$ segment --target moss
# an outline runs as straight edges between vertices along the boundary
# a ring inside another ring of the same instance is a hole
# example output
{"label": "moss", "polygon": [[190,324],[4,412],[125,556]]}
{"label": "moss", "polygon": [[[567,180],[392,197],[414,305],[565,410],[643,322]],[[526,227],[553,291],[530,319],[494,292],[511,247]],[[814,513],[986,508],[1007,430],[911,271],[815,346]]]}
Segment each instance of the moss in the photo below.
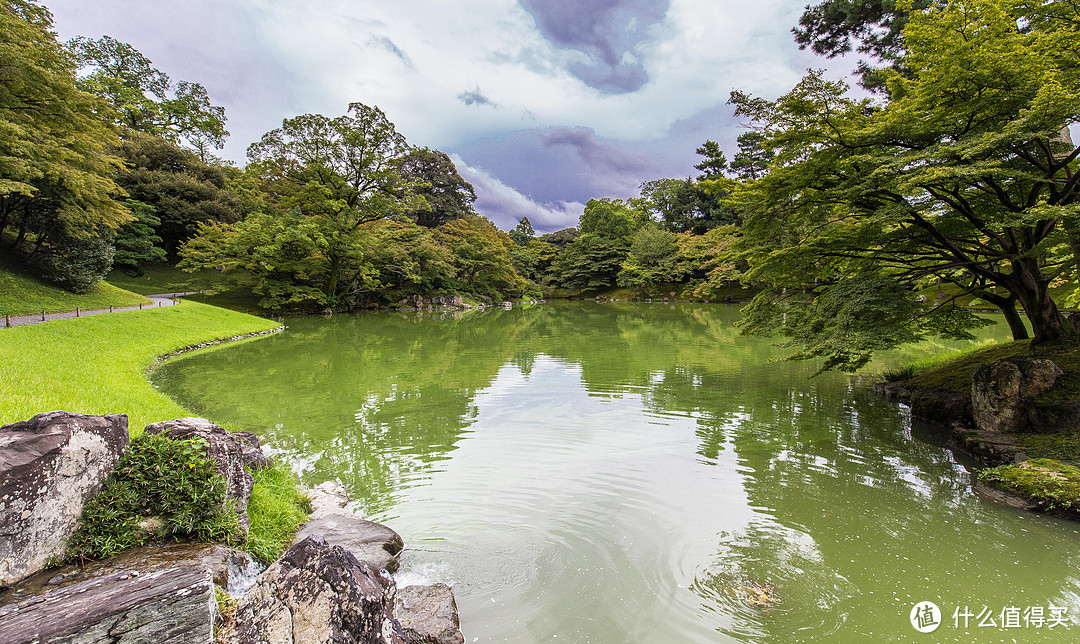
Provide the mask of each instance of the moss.
{"label": "moss", "polygon": [[1019,441],[1028,455],[1034,458],[1042,458],[1055,459],[1074,464],[1080,463],[1080,432],[1061,432],[1050,434],[1023,434],[1018,436]]}
{"label": "moss", "polygon": [[1052,459],[1037,458],[1028,460],[1020,464],[1013,464],[984,469],[978,475],[980,480],[997,488],[1013,492],[1038,503],[1047,509],[1063,509],[1080,511],[1080,469]]}
{"label": "moss", "polygon": [[972,375],[977,367],[983,364],[1030,352],[1030,341],[1003,343],[965,353],[954,358],[928,368],[907,380],[906,384],[914,388],[941,388],[964,392],[970,391]]}

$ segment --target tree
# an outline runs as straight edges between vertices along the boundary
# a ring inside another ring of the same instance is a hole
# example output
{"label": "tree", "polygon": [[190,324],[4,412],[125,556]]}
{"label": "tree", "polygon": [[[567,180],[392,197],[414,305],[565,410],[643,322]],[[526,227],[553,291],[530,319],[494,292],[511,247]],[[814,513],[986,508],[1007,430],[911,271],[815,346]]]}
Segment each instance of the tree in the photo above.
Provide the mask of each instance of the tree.
{"label": "tree", "polygon": [[177,142],[184,141],[205,161],[213,160],[212,150],[220,149],[228,135],[224,108],[212,104],[204,87],[198,83],[180,80],[174,87],[168,75],[152,66],[152,62],[129,44],[118,41],[109,36],[94,40],[79,36],[67,43],[83,70],[78,83],[83,90],[106,99],[113,106],[123,126]]}
{"label": "tree", "polygon": [[443,152],[426,148],[418,148],[410,151],[401,159],[399,171],[404,180],[414,185],[414,192],[423,199],[417,206],[407,211],[406,215],[419,225],[433,228],[453,219],[466,216],[474,212],[472,205],[476,198],[473,186],[460,176],[450,158]]}
{"label": "tree", "polygon": [[709,300],[734,298],[733,288],[742,275],[733,246],[738,239],[737,228],[731,224],[714,228],[701,235],[684,233],[677,236],[678,272],[686,276],[690,282],[691,292],[694,296]]}
{"label": "tree", "polygon": [[571,243],[582,234],[577,228],[572,227],[563,229],[543,235],[539,239],[544,242],[550,244],[560,252],[564,250]]}
{"label": "tree", "polygon": [[698,179],[712,179],[724,176],[728,170],[728,162],[724,153],[716,142],[708,139],[703,145],[696,149],[696,153],[704,157],[702,161],[694,166],[703,173]]}
{"label": "tree", "polygon": [[680,274],[677,265],[677,248],[675,235],[653,224],[642,226],[635,234],[627,256],[621,267],[617,280],[619,286],[635,288],[642,292],[648,291],[660,283],[674,281]]}
{"label": "tree", "polygon": [[478,215],[471,215],[449,221],[435,229],[435,239],[450,252],[449,263],[455,267],[455,277],[458,289],[477,294],[498,297],[523,294],[526,284],[514,268],[511,251],[515,244],[509,237],[488,220]]}
{"label": "tree", "polygon": [[364,270],[356,262],[365,223],[402,214],[416,208],[419,203],[400,174],[401,163],[411,149],[380,109],[352,102],[346,115],[334,118],[311,114],[283,120],[282,127],[268,133],[248,148],[248,157],[267,186],[271,203],[284,211],[296,210],[319,231],[316,257],[324,267],[319,273],[325,305],[334,306],[342,293]]}
{"label": "tree", "polygon": [[628,203],[620,199],[601,198],[588,200],[579,221],[579,227],[582,234],[595,234],[608,239],[617,239],[623,237],[629,237],[649,219],[648,213],[642,200],[632,200]]}
{"label": "tree", "polygon": [[595,233],[585,233],[568,245],[564,251],[555,258],[549,272],[549,279],[558,286],[575,289],[596,289],[614,286],[630,246],[630,238],[626,236],[611,238]]}
{"label": "tree", "polygon": [[136,131],[128,131],[117,152],[127,163],[127,169],[117,174],[116,181],[134,199],[150,206],[158,222],[153,224],[154,234],[160,238],[158,245],[169,254],[175,254],[181,244],[192,236],[202,222],[234,222],[240,219],[242,204],[228,188],[226,172],[221,166],[206,164],[193,153],[163,138]]}
{"label": "tree", "polygon": [[902,60],[905,49],[903,32],[911,11],[920,11],[935,4],[944,4],[943,0],[909,0],[905,3],[894,0],[824,0],[818,4],[806,7],[801,17],[799,26],[792,30],[801,49],[809,47],[816,53],[832,58],[849,53],[854,49],[871,57],[873,61],[860,60],[857,70],[862,86],[879,92],[885,90],[880,64],[899,72],[903,70]]}
{"label": "tree", "polygon": [[737,136],[739,151],[734,157],[730,167],[742,180],[757,180],[767,172],[768,166],[773,157],[773,153],[763,147],[764,135],[759,132],[750,131]]}
{"label": "tree", "polygon": [[523,246],[527,245],[535,236],[535,232],[528,218],[523,216],[519,221],[517,225],[509,234],[516,244]]}
{"label": "tree", "polygon": [[[776,160],[767,176],[742,188],[735,196],[751,215],[744,227],[747,258],[756,259],[747,276],[774,285],[753,300],[747,322],[748,331],[786,333],[800,350],[795,357],[826,356],[825,368],[853,369],[864,363],[873,351],[936,333],[958,338],[979,321],[954,301],[970,293],[1000,306],[1017,338],[1026,333],[1014,306],[1023,306],[1038,344],[1075,334],[1062,317],[1048,287],[1075,265],[1067,250],[1067,231],[1077,226],[1079,149],[1060,134],[1080,117],[1080,51],[1065,44],[1080,39],[1073,6],[1066,2],[1028,4],[999,0],[975,0],[914,13],[904,31],[907,73],[885,70],[890,101],[848,98],[845,86],[812,72],[792,91],[773,102],[733,92],[738,115],[749,116],[763,129],[765,146],[776,151]],[[919,305],[913,291],[941,281],[956,285],[959,294],[933,304]],[[793,301],[804,289],[815,296],[811,305]]]}
{"label": "tree", "polygon": [[701,234],[714,227],[728,223],[733,223],[737,218],[734,212],[722,202],[728,191],[724,187],[731,181],[720,176],[716,179],[705,179],[695,182],[688,178],[684,180],[674,179],[661,179],[645,182],[640,187],[642,197],[649,210],[657,215],[666,229],[672,232],[684,232],[691,231],[697,234]]}
{"label": "tree", "polygon": [[122,268],[136,275],[141,274],[139,264],[165,261],[166,253],[161,246],[162,239],[155,234],[155,229],[160,226],[161,220],[156,216],[154,207],[146,203],[128,199],[124,202],[135,219],[117,230],[114,241],[115,252],[112,263],[114,267]]}
{"label": "tree", "polygon": [[[101,100],[76,88],[75,63],[69,52],[58,43],[52,30],[52,17],[46,8],[25,0],[4,0],[0,5],[0,127],[0,235],[10,228],[14,233],[13,246],[31,245],[31,260],[51,265],[82,241],[106,236],[131,218],[127,210],[113,198],[123,193],[111,178],[121,166],[121,161],[107,151],[118,142],[116,130],[101,115],[109,113],[109,107]],[[96,257],[111,253],[111,247],[107,253],[94,251]]]}

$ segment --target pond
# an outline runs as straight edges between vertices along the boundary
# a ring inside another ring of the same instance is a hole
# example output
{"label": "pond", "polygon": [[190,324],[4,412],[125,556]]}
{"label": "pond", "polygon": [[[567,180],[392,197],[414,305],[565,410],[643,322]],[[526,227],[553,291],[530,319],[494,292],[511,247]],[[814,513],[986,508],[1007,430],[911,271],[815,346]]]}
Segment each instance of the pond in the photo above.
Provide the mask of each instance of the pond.
{"label": "pond", "polygon": [[[871,394],[868,375],[814,374],[813,363],[771,362],[785,353],[766,339],[741,337],[734,325],[739,308],[721,305],[554,302],[542,306],[463,313],[380,313],[288,320],[285,333],[176,358],[153,373],[154,384],[200,415],[255,431],[311,485],[337,478],[348,488],[363,516],[392,526],[407,542],[399,584],[442,581],[453,585],[467,642],[600,642],[604,643],[965,641],[1074,642],[1080,635],[1080,525],[992,505],[972,493],[972,474],[929,428],[913,426],[905,409]],[[909,620],[911,608],[920,601],[936,602],[943,616],[934,635],[918,634]],[[893,360],[947,347],[929,343]],[[1063,609],[1068,627],[1051,621],[1051,607]],[[984,342],[1008,333],[1001,324],[983,334]]]}

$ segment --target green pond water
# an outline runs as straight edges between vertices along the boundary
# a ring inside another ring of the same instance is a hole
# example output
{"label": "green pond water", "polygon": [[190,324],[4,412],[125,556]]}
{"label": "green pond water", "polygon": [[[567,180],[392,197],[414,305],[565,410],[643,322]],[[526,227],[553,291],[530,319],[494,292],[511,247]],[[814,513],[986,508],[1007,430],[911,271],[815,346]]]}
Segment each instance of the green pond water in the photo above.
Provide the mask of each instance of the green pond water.
{"label": "green pond water", "polygon": [[[828,374],[810,380],[814,364],[769,361],[784,354],[767,340],[737,335],[737,306],[556,302],[531,308],[467,313],[381,313],[288,320],[285,333],[174,359],[155,372],[153,382],[193,412],[255,431],[310,484],[338,478],[349,490],[361,515],[392,526],[407,542],[398,584],[442,581],[453,585],[467,642],[695,643],[700,642],[1080,642],[1080,525],[991,505],[972,492],[972,474],[930,429],[913,425],[905,408],[875,397],[867,388],[871,377]],[[910,624],[910,609],[920,601],[934,601],[943,614],[938,631],[922,635]],[[942,350],[946,346],[926,344],[871,366]],[[1049,627],[1051,606],[1063,608],[1068,626]],[[1006,335],[1001,324],[983,334],[984,340]]]}

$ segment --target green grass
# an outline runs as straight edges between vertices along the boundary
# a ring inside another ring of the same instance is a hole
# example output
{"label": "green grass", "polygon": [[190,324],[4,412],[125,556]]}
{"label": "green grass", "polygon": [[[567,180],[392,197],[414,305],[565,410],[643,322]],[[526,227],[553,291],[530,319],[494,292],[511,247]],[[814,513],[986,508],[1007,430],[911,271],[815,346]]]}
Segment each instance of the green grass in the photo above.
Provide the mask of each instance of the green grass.
{"label": "green grass", "polygon": [[[0,316],[39,314],[44,310],[50,313],[74,311],[78,308],[84,310],[105,309],[111,306],[119,308],[150,304],[150,300],[140,295],[104,282],[98,284],[86,294],[77,295],[41,280],[6,254],[0,253]],[[0,327],[4,321],[0,318]]]}
{"label": "green grass", "polygon": [[120,270],[111,271],[106,278],[109,283],[136,293],[151,294],[178,292],[210,291],[185,297],[187,299],[197,301],[223,308],[258,315],[264,315],[274,313],[259,306],[260,296],[252,293],[249,287],[243,284],[244,276],[227,275],[211,269],[188,273],[168,264],[155,264],[142,267],[143,275],[136,277]]}
{"label": "green grass", "polygon": [[274,328],[275,322],[194,302],[184,302],[172,307],[94,316],[0,330],[0,424],[15,422],[46,411],[61,409],[78,413],[128,413],[133,434],[138,434],[147,423],[191,415],[175,402],[157,391],[146,379],[146,373],[159,356],[196,344]]}
{"label": "green grass", "polygon": [[277,557],[291,542],[296,531],[311,511],[309,499],[299,491],[296,477],[279,464],[274,467],[253,472],[255,486],[249,501],[247,510],[249,519],[249,537],[244,549],[262,562],[268,563]]}
{"label": "green grass", "polygon": [[[187,300],[176,306],[57,321],[0,331],[0,425],[23,420],[42,412],[59,409],[88,414],[125,413],[129,416],[129,431],[136,437],[148,423],[192,415],[174,401],[155,389],[145,377],[159,357],[196,344],[276,328],[276,322]],[[249,508],[251,527],[245,548],[263,560],[274,559],[286,545],[305,514],[306,498],[301,499],[294,478],[276,468],[255,474],[255,487]]]}

